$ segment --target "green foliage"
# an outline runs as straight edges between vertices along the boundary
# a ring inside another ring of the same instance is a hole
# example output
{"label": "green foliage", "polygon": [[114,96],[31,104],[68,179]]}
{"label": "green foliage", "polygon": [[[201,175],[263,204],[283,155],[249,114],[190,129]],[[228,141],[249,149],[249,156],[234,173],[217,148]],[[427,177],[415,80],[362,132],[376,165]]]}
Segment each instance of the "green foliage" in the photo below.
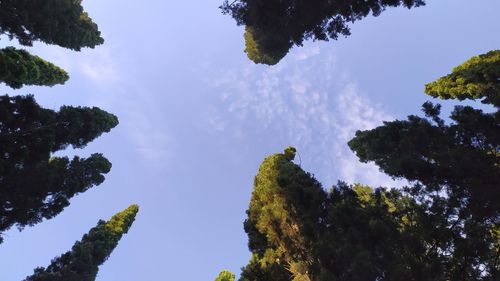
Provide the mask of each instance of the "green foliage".
{"label": "green foliage", "polygon": [[87,108],[63,106],[58,112],[42,108],[37,104],[32,96],[18,96],[14,97],[0,96],[0,159],[0,226],[0,233],[15,225],[21,228],[27,225],[33,225],[40,222],[44,219],[49,219],[60,213],[69,203],[69,199],[77,194],[103,182],[104,178],[103,174],[108,173],[112,164],[100,154],[93,154],[88,158],[75,157],[71,160],[66,157],[51,157],[52,153],[63,149],[70,145],[75,148],[82,148],[103,133],[108,132],[118,124],[118,119],[113,115],[98,108]]}
{"label": "green foliage", "polygon": [[247,55],[249,59],[256,63],[271,65],[277,64],[288,52],[292,45],[286,38],[272,34],[269,32],[260,32],[255,28],[247,26],[244,35],[246,47],[244,51]]}
{"label": "green foliage", "polygon": [[[423,105],[426,118],[410,115],[408,120],[385,122],[383,126],[367,131],[357,131],[354,139],[349,142],[350,148],[355,152],[362,162],[374,162],[387,174],[396,178],[404,178],[415,184],[406,190],[419,204],[421,220],[415,225],[416,232],[411,236],[413,240],[427,240],[426,257],[435,257],[442,270],[436,272],[442,272],[436,280],[499,280],[499,264],[500,242],[498,234],[500,227],[500,162],[499,153],[500,143],[499,126],[500,122],[498,81],[500,56],[498,51],[493,51],[473,58],[454,69],[453,73],[427,85],[426,92],[430,95],[446,99],[483,99],[483,102],[495,105],[496,111],[487,113],[469,106],[456,106],[450,117],[451,121],[448,125],[440,116],[440,106],[428,102]],[[407,225],[410,217],[406,217],[403,225]]]}
{"label": "green foliage", "polygon": [[221,271],[217,278],[216,277],[215,281],[234,281],[235,279],[235,275],[231,272],[226,270],[222,270],[224,271]]}
{"label": "green foliage", "polygon": [[249,264],[243,267],[240,280],[244,281],[337,280],[408,280],[412,281],[451,280],[495,280],[498,269],[498,250],[500,246],[499,224],[489,219],[482,219],[470,213],[462,213],[450,204],[447,196],[436,193],[426,193],[426,187],[418,184],[399,190],[374,189],[358,184],[352,186],[341,182],[327,192],[312,176],[293,163],[283,154],[275,154],[264,159],[255,178],[254,187],[244,227],[249,237],[249,248],[252,254]]}
{"label": "green foliage", "polygon": [[338,39],[339,36],[347,36],[351,34],[348,24],[362,19],[370,14],[377,16],[388,7],[404,6],[408,8],[417,7],[425,4],[425,0],[400,0],[334,1],[319,0],[311,1],[301,0],[297,1],[285,0],[242,0],[230,1],[226,0],[221,7],[223,14],[229,14],[236,20],[237,24],[246,26],[245,35],[246,47],[245,51],[250,59],[256,63],[262,63],[272,65],[278,63],[288,52],[293,45],[301,46],[304,40],[310,39],[319,40]]}
{"label": "green foliage", "polygon": [[296,149],[297,148],[291,146],[287,147],[284,151],[284,153],[285,157],[290,161],[293,161],[295,157],[296,153]]}
{"label": "green foliage", "polygon": [[98,224],[82,237],[81,241],[76,242],[71,250],[53,260],[47,268],[39,268],[35,269],[34,274],[23,280],[26,281],[91,281],[95,280],[98,272],[98,267],[106,261],[124,234],[127,233],[135,219],[138,209],[138,205],[131,205],[130,207],[115,215],[107,222],[100,220]]}
{"label": "green foliage", "polygon": [[471,212],[480,217],[498,216],[500,212],[498,201],[500,197],[500,171],[499,158],[500,136],[497,131],[500,123],[500,112],[488,113],[469,107],[457,106],[451,115],[452,123],[444,126],[444,120],[438,119],[439,108],[427,103],[425,107],[426,112],[432,120],[410,115],[407,121],[385,122],[383,126],[367,131],[358,131],[354,139],[349,142],[349,146],[357,155],[362,162],[374,161],[385,173],[391,176],[421,183],[426,186],[427,192],[444,191],[448,194],[450,204],[461,208],[462,212]]}
{"label": "green foliage", "polygon": [[21,44],[31,46],[34,41],[39,40],[48,44],[55,44],[67,48],[79,51],[83,47],[88,47],[92,48],[103,43],[100,33],[97,26],[83,9],[81,5],[81,0],[46,0],[42,1],[24,0],[2,0],[0,3],[0,34],[4,34],[11,38],[16,38]]}
{"label": "green foliage", "polygon": [[316,230],[319,226],[319,220],[321,212],[320,206],[325,196],[320,184],[298,166],[294,164],[283,154],[275,154],[266,158],[260,167],[254,183],[254,189],[247,214],[248,218],[243,225],[249,237],[249,248],[255,255],[255,265],[244,269],[242,275],[249,280],[255,280],[251,273],[256,271],[254,267],[268,268],[271,272],[275,272],[279,277],[274,277],[268,280],[289,280],[294,276],[298,275],[302,272],[292,272],[286,275],[283,270],[277,270],[272,268],[283,268],[295,263],[304,262],[308,265],[313,259],[311,248],[312,242],[317,238]]}
{"label": "green foliage", "polygon": [[16,49],[12,47],[8,47],[0,50],[0,82],[3,82],[13,88],[20,88],[24,85],[37,85],[52,86],[58,84],[64,84],[69,78],[68,74],[62,69],[44,60],[37,56],[30,55],[27,51]]}
{"label": "green foliage", "polygon": [[477,56],[473,57],[461,65],[454,68],[452,73],[426,85],[425,92],[434,97],[438,97],[444,99],[457,99],[461,100],[468,99],[484,99],[483,103],[490,103],[496,106],[500,106],[500,50],[496,50]]}

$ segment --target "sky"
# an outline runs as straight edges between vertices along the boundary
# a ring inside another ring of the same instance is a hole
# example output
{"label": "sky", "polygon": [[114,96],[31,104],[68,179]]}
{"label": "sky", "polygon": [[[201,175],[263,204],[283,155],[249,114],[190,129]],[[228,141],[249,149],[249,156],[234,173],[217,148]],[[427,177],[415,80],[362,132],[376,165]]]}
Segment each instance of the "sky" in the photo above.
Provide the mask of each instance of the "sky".
{"label": "sky", "polygon": [[[229,269],[236,273],[248,262],[250,255],[242,225],[251,194],[254,177],[263,158],[290,145],[296,146],[299,155],[295,162],[311,173],[328,189],[339,180],[378,186],[398,186],[403,185],[380,173],[374,165],[359,163],[346,144],[356,131],[373,128],[385,122],[419,113],[421,104],[430,98],[423,93],[424,85],[450,72],[452,68],[470,57],[499,48],[500,2],[493,0],[428,0],[426,6],[410,10],[403,8],[388,9],[378,17],[370,17],[351,25],[352,36],[329,42],[306,42],[303,47],[294,47],[280,63],[274,66],[255,65],[244,54],[243,27],[236,25],[233,19],[220,13],[220,0],[171,1],[83,0],[84,8],[98,25],[106,42],[102,46],[77,52],[38,43],[28,50],[66,69],[71,77],[67,84],[50,88],[26,87],[15,91],[1,85],[0,90],[11,95],[32,93],[43,107],[56,110],[62,105],[97,106],[118,116],[120,124],[108,134],[103,135],[81,150],[69,150],[57,154],[88,156],[95,152],[103,153],[114,165],[103,184],[75,197],[58,217],[20,231],[13,229],[5,234],[5,241],[0,247],[0,281],[20,281],[32,273],[35,267],[48,265],[51,259],[65,252],[100,219],[106,219],[133,203],[140,204],[140,211],[132,228],[99,271],[97,281],[176,280],[213,280],[221,269]],[[443,102],[445,112],[449,112],[455,102]],[[0,47],[11,45],[7,38],[1,36]]]}

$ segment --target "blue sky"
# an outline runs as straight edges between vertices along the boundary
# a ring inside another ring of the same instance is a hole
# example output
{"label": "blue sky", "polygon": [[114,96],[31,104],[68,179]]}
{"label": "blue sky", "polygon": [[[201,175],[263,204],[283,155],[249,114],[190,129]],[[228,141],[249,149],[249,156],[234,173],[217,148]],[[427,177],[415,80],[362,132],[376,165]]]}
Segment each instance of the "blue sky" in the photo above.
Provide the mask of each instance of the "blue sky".
{"label": "blue sky", "polygon": [[[36,266],[47,266],[52,258],[66,251],[101,218],[105,219],[134,202],[142,207],[133,227],[100,270],[97,281],[160,280],[213,280],[221,269],[236,271],[248,261],[247,239],[242,226],[252,189],[253,179],[261,160],[269,154],[282,151],[289,144],[297,147],[303,168],[311,172],[328,188],[339,179],[373,185],[400,185],[380,173],[373,165],[359,164],[345,144],[358,129],[369,129],[389,120],[420,112],[420,105],[429,98],[423,94],[424,84],[448,73],[452,67],[475,55],[499,48],[500,2],[492,0],[429,0],[427,6],[416,9],[390,9],[377,18],[370,17],[352,25],[352,36],[331,42],[307,42],[302,48],[294,48],[282,62],[272,67],[252,64],[244,54],[243,29],[217,10],[222,1],[151,1],[84,0],[84,7],[99,26],[106,41],[104,45],[78,53],[38,43],[30,51],[58,64],[69,71],[71,78],[65,85],[50,88],[30,87],[15,91],[2,86],[2,91],[11,95],[33,93],[43,107],[57,109],[62,105],[98,106],[119,116],[120,125],[82,150],[64,152],[85,156],[101,151],[113,164],[113,168],[102,185],[74,198],[71,205],[57,217],[20,232],[13,230],[8,232],[0,249],[0,280],[23,280]],[[11,44],[6,38],[1,38],[0,46]],[[445,102],[447,110],[454,102]]]}

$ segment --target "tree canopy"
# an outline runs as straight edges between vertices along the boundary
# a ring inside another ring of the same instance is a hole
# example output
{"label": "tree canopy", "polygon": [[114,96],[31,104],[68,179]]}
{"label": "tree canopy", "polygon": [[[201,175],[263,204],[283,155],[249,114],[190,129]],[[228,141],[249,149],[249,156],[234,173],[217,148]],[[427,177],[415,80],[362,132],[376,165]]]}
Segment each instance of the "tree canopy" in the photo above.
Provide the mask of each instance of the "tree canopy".
{"label": "tree canopy", "polygon": [[55,65],[44,60],[37,56],[31,55],[26,51],[12,47],[8,47],[0,50],[0,82],[3,82],[12,88],[16,89],[26,85],[52,86],[58,84],[64,84],[69,78],[68,74],[62,69]]}
{"label": "tree canopy", "polygon": [[98,108],[75,107],[63,106],[58,112],[48,109],[41,108],[35,101],[33,96],[0,96],[0,103],[0,187],[0,233],[15,225],[21,228],[27,225],[33,225],[45,219],[49,219],[60,213],[69,203],[70,198],[104,181],[104,174],[108,173],[112,164],[100,154],[93,154],[88,158],[81,158],[76,156],[71,160],[66,157],[55,157],[51,154],[63,149],[70,145],[74,148],[82,148],[103,133],[108,132],[119,123],[117,117]]}
{"label": "tree canopy", "polygon": [[499,107],[500,105],[500,50],[495,50],[481,55],[473,57],[462,64],[454,68],[452,73],[426,85],[425,92],[434,97],[438,97],[444,99],[456,99],[460,100],[469,99],[473,100],[478,99],[483,99],[483,103],[489,103]]}
{"label": "tree canopy", "polygon": [[23,280],[26,281],[95,281],[98,271],[98,267],[106,261],[124,234],[127,233],[134,221],[139,208],[137,205],[131,205],[126,209],[116,214],[108,222],[100,220],[95,228],[93,228],[78,241],[74,245],[71,250],[60,256],[55,258],[48,267],[35,269],[34,274]]}
{"label": "tree canopy", "polygon": [[304,171],[284,154],[273,154],[263,161],[255,178],[254,187],[244,226],[249,238],[249,248],[252,254],[249,264],[242,268],[240,281],[337,280],[410,280],[421,281],[430,280],[496,280],[498,272],[498,250],[500,246],[500,227],[488,221],[482,221],[472,216],[461,217],[454,213],[443,196],[431,196],[421,192],[422,185],[409,186],[401,190],[368,187],[359,184],[351,185],[341,182],[326,192],[312,175]]}
{"label": "tree canopy", "polygon": [[484,55],[478,56],[455,68],[451,74],[427,85],[426,92],[430,95],[446,99],[482,99],[482,103],[492,103],[497,110],[492,112],[484,112],[471,106],[456,106],[450,117],[451,122],[447,123],[440,116],[440,106],[427,102],[423,106],[426,117],[409,116],[407,120],[386,122],[381,126],[371,130],[356,132],[356,136],[348,144],[362,162],[374,162],[385,173],[396,178],[405,178],[414,184],[408,194],[429,206],[427,214],[443,213],[440,220],[447,224],[440,239],[430,245],[442,248],[441,252],[448,255],[446,261],[454,267],[444,271],[448,280],[495,280],[499,279],[500,227],[500,160],[499,156],[500,140],[500,122],[498,80],[500,69],[497,50]]}
{"label": "tree canopy", "polygon": [[245,51],[250,59],[256,63],[260,63],[272,65],[278,63],[288,52],[293,45],[301,46],[304,40],[310,39],[319,40],[336,40],[341,36],[350,36],[349,24],[362,19],[370,14],[377,17],[388,7],[403,6],[409,8],[425,5],[425,0],[395,0],[339,1],[316,0],[312,1],[300,0],[240,0],[230,1],[226,0],[221,7],[223,13],[231,15],[236,21],[238,25],[245,25],[245,37],[246,46]]}
{"label": "tree canopy", "polygon": [[82,47],[88,47],[92,48],[103,43],[104,41],[97,26],[83,9],[81,4],[81,0],[46,0],[42,1],[22,0],[2,0],[0,3],[0,34],[5,34],[11,39],[15,38],[23,45],[31,46],[33,42],[38,40],[48,44],[54,44],[66,48],[79,51]]}

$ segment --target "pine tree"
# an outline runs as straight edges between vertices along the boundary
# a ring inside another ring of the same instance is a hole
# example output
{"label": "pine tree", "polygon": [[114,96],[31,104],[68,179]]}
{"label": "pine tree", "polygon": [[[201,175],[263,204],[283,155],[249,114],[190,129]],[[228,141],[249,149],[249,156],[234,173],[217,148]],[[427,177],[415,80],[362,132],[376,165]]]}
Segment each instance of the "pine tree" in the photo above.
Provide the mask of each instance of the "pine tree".
{"label": "pine tree", "polygon": [[0,159],[0,226],[0,233],[15,225],[21,228],[27,225],[33,225],[40,222],[44,219],[49,219],[60,213],[69,203],[69,199],[77,194],[103,182],[104,174],[108,173],[112,164],[100,154],[93,154],[88,158],[75,157],[71,160],[66,157],[52,157],[52,153],[64,149],[70,145],[74,148],[82,148],[103,133],[108,132],[118,124],[118,119],[113,115],[97,108],[73,107],[63,106],[58,112],[42,108],[37,104],[32,96],[18,96],[14,97],[0,96]]}
{"label": "pine tree", "polygon": [[99,221],[96,227],[92,228],[88,233],[83,236],[81,240],[75,243],[71,250],[53,260],[47,268],[39,268],[35,269],[34,274],[23,280],[26,281],[95,281],[98,271],[98,267],[106,261],[124,234],[127,233],[133,222],[138,211],[138,205],[131,205],[130,207],[115,215],[108,221]]}
{"label": "pine tree", "polygon": [[31,46],[34,41],[39,40],[45,43],[58,45],[62,47],[78,51],[84,47],[88,47],[92,48],[103,43],[104,41],[101,36],[97,26],[83,9],[81,4],[81,0],[46,0],[42,1],[24,0],[2,0],[0,3],[0,34],[5,34],[11,38],[15,38],[23,45]]}
{"label": "pine tree", "polygon": [[69,78],[68,74],[62,69],[53,64],[46,61],[37,56],[32,55],[24,50],[16,49],[13,47],[8,47],[0,50],[0,81],[15,89],[20,88],[24,85],[52,86],[58,84],[64,84]]}
{"label": "pine tree", "polygon": [[300,0],[296,1],[286,0],[240,0],[230,1],[226,0],[221,7],[223,13],[231,15],[236,21],[238,25],[245,25],[245,35],[246,47],[245,51],[250,59],[256,63],[260,63],[272,65],[278,63],[288,52],[293,45],[301,46],[304,40],[310,39],[317,40],[337,40],[339,36],[347,36],[351,34],[348,24],[362,19],[370,14],[377,17],[388,7],[404,6],[408,8],[417,7],[425,4],[425,0],[379,0],[357,1],[338,1],[316,0],[312,1]]}

